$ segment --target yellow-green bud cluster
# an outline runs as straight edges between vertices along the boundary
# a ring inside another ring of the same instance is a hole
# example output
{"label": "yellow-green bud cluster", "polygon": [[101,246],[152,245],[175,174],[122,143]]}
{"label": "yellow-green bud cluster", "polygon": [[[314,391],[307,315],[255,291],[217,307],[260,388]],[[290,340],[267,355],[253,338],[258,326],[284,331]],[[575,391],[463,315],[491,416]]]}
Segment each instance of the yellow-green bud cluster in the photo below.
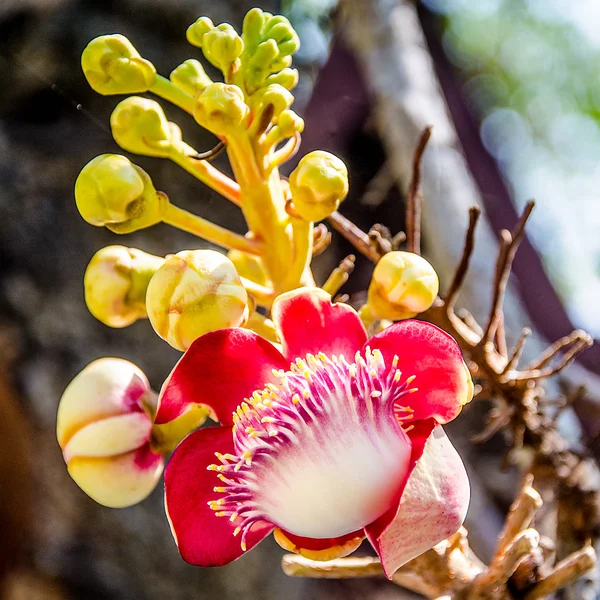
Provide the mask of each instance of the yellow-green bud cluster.
{"label": "yellow-green bud cluster", "polygon": [[241,54],[244,48],[244,44],[241,38],[230,24],[226,23],[215,26],[209,18],[205,17],[201,17],[187,29],[187,39],[193,45],[202,48],[204,54],[208,61],[224,73],[228,72],[232,65],[238,58]]}
{"label": "yellow-green bud cluster", "polygon": [[108,326],[116,328],[126,327],[141,318],[146,318],[146,292],[150,279],[164,262],[164,258],[152,255],[137,249],[116,245],[103,248],[96,253],[87,267],[84,278],[85,301],[92,315]]}
{"label": "yellow-green bud cluster", "polygon": [[156,68],[147,60],[142,58],[135,48],[127,38],[118,34],[97,37],[89,43],[82,53],[81,63],[84,74],[91,87],[97,92],[104,95],[142,93],[148,91],[155,81],[156,75]]}
{"label": "yellow-green bud cluster", "polygon": [[334,155],[324,151],[313,151],[303,157],[290,176],[289,183],[295,209],[304,220],[311,221],[318,221],[324,219],[337,209],[348,193],[348,173],[345,164]]}
{"label": "yellow-green bud cluster", "polygon": [[129,233],[159,223],[162,219],[165,204],[168,200],[156,191],[148,174],[125,157],[120,155],[105,154],[97,157],[88,163],[81,172],[75,184],[75,199],[80,213],[87,222],[95,226],[105,226],[115,233]]}
{"label": "yellow-green bud cluster", "polygon": [[211,331],[224,328],[243,326],[248,318],[248,295],[233,264],[226,256],[211,250],[181,251],[167,258],[165,262],[157,271],[150,281],[146,297],[147,313],[151,323],[157,334],[175,348],[184,351],[199,337]]}
{"label": "yellow-green bud cluster", "polygon": [[244,83],[247,93],[251,95],[260,88],[273,83],[277,83],[288,89],[292,89],[297,81],[297,72],[289,68],[291,64],[291,57],[298,49],[300,45],[299,38],[287,18],[279,15],[275,16],[258,8],[254,8],[247,13],[243,24],[242,37],[244,44],[244,51],[241,57]]}
{"label": "yellow-green bud cluster", "polygon": [[396,320],[411,318],[429,309],[432,305],[439,290],[439,282],[437,274],[431,264],[421,256],[410,252],[400,251],[394,251],[386,254],[381,258],[375,267],[368,291],[368,299],[367,306],[373,318]]}

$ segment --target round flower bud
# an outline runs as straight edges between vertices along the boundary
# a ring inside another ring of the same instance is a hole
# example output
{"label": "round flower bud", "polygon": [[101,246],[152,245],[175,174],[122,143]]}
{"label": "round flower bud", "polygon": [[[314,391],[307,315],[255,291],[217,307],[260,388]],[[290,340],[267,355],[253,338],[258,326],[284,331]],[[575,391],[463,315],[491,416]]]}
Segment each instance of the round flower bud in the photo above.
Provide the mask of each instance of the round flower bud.
{"label": "round flower bud", "polygon": [[188,59],[171,72],[170,79],[176,86],[193,96],[207,87],[212,81],[205,71],[201,63],[194,59]]}
{"label": "round flower bud", "polygon": [[437,274],[431,264],[419,255],[410,252],[400,251],[392,251],[384,255],[375,266],[368,292],[368,300],[367,305],[374,318],[395,320],[411,318],[429,309],[437,296],[439,288],[439,282]]}
{"label": "round flower bud", "polygon": [[294,206],[303,219],[310,221],[318,221],[324,219],[336,210],[348,193],[348,173],[345,164],[334,155],[324,151],[313,151],[302,158],[297,166],[291,174],[289,180]]}
{"label": "round flower bud", "polygon": [[82,53],[81,62],[84,74],[91,87],[97,92],[104,95],[142,93],[148,91],[155,81],[156,75],[156,68],[147,60],[142,58],[135,48],[127,38],[118,34],[97,37],[89,43]]}
{"label": "round flower bud", "polygon": [[123,149],[136,154],[157,157],[168,157],[174,136],[174,124],[168,122],[162,108],[156,101],[134,96],[122,101],[116,106],[111,116],[110,121],[113,136],[115,140]]}
{"label": "round flower bud", "polygon": [[218,135],[227,135],[240,129],[245,129],[249,120],[250,110],[244,99],[244,94],[238,86],[215,82],[205,88],[196,98],[193,114],[195,119],[201,126]]}
{"label": "round flower bud", "polygon": [[228,70],[231,65],[242,53],[244,46],[242,39],[230,24],[224,23],[205,33],[202,38],[202,49],[205,56],[210,63],[224,72]]}
{"label": "round flower bud", "polygon": [[86,221],[95,226],[105,226],[115,233],[129,233],[161,222],[163,209],[168,200],[156,191],[148,174],[125,157],[120,155],[105,154],[97,157],[88,163],[79,174],[75,186],[75,198],[79,212]]}
{"label": "round flower bud", "polygon": [[290,107],[294,101],[294,96],[284,87],[278,84],[272,84],[264,89],[261,100],[261,107],[263,110],[270,104],[273,108],[273,113],[274,117],[278,117],[281,113]]}
{"label": "round flower bud", "polygon": [[186,37],[189,43],[197,47],[202,47],[204,35],[210,31],[215,27],[211,19],[207,17],[199,17],[193,24],[189,26],[186,32]]}
{"label": "round flower bud", "polygon": [[248,318],[247,293],[233,264],[226,256],[211,250],[181,251],[167,258],[151,279],[148,287],[146,299],[147,314],[153,327],[157,334],[175,348],[184,351],[191,345],[194,340],[211,331],[224,328],[243,326]]}
{"label": "round flower bud", "polygon": [[152,451],[151,445],[152,421],[145,409],[145,403],[154,395],[144,374],[138,367],[125,360],[114,358],[102,358],[91,363],[76,376],[66,389],[59,403],[57,422],[57,437],[70,475],[83,491],[97,502],[109,507],[119,508],[134,505],[148,496],[158,483],[164,465],[163,456]]}
{"label": "round flower bud", "polygon": [[88,265],[84,278],[85,300],[88,308],[94,317],[106,325],[116,328],[125,327],[146,316],[146,293],[148,284],[152,276],[164,262],[164,258],[152,255],[137,249],[116,245],[103,248],[96,253]]}

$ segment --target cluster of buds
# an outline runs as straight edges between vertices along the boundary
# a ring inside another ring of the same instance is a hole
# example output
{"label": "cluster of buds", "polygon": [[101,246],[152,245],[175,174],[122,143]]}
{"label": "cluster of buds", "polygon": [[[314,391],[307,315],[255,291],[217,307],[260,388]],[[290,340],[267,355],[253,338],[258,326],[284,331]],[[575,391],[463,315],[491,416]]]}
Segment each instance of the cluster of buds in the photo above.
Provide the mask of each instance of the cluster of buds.
{"label": "cluster of buds", "polygon": [[[133,95],[117,103],[110,120],[114,140],[128,153],[171,160],[241,209],[249,230],[242,235],[175,206],[165,193],[156,189],[149,174],[124,155],[104,154],[93,159],[82,169],[75,186],[75,200],[82,217],[91,224],[123,235],[161,223],[178,227],[226,250],[190,249],[165,257],[114,244],[98,251],[91,260],[84,276],[85,300],[93,316],[110,327],[125,327],[146,317],[158,336],[185,354],[162,387],[159,398],[140,369],[123,359],[107,358],[93,362],[74,378],[59,403],[57,435],[70,474],[85,493],[106,506],[123,507],[141,501],[154,489],[161,475],[166,456],[209,417],[228,425],[232,409],[253,423],[245,432],[253,441],[256,424],[244,398],[256,390],[239,387],[243,380],[272,385],[273,365],[286,371],[294,360],[310,360],[311,344],[298,343],[295,354],[288,341],[314,334],[332,360],[320,351],[321,371],[334,374],[338,354],[348,346],[355,354],[366,342],[365,324],[410,318],[430,307],[438,291],[438,278],[430,265],[417,254],[395,251],[383,256],[375,268],[367,302],[359,315],[345,305],[331,305],[331,297],[344,282],[331,277],[321,290],[315,288],[310,265],[318,232],[313,225],[335,213],[348,193],[348,172],[343,160],[325,151],[312,151],[302,158],[287,180],[279,175],[279,167],[297,152],[305,122],[292,109],[298,74],[291,66],[291,57],[300,44],[289,20],[253,8],[245,18],[241,35],[228,23],[217,25],[204,16],[187,29],[187,40],[202,51],[207,61],[222,71],[224,81],[212,81],[198,59],[185,60],[165,78],[120,34],[93,39],[83,52],[82,67],[92,88],[104,95],[151,93],[177,106],[220,139],[216,150],[200,153],[183,140],[181,128],[169,121],[158,101]],[[459,353],[450,365],[456,385],[446,394],[456,402],[449,410],[445,397],[429,411],[442,423],[454,417],[471,393]],[[355,357],[361,370],[368,363],[381,372],[375,384],[391,386],[399,397],[411,391],[398,375],[385,376],[383,358],[366,347]],[[381,435],[408,455],[411,439],[396,423],[388,432],[387,407],[381,411]],[[235,178],[220,172],[209,160],[225,148]],[[381,506],[361,506],[356,495],[357,519],[366,525],[379,514]],[[277,530],[276,538],[307,553],[292,533]],[[455,515],[445,526],[453,530],[464,509],[464,492]],[[363,534],[348,542],[342,535],[341,547],[349,551],[361,541]],[[358,412],[365,401],[363,389],[352,398]],[[339,555],[335,549],[309,551],[311,556]],[[208,401],[188,400],[200,388]],[[389,370],[397,368],[393,352],[387,359]],[[390,498],[397,501],[398,490],[388,485]],[[237,398],[223,413],[220,403]],[[226,380],[223,394],[214,382]],[[421,333],[409,328],[405,330],[418,339]],[[227,361],[233,355],[231,368],[217,361]],[[347,376],[356,368],[346,364]],[[180,541],[188,534],[177,532]]]}

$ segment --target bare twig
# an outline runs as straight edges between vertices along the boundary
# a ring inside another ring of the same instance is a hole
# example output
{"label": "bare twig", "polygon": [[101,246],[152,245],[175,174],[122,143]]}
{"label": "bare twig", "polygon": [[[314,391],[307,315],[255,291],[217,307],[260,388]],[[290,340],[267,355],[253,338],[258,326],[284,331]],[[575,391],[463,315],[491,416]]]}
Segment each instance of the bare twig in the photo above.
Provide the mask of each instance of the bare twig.
{"label": "bare twig", "polygon": [[526,342],[528,338],[531,334],[531,329],[525,327],[522,331],[514,347],[511,352],[507,362],[506,366],[502,372],[506,372],[515,369],[518,365],[521,356]]}
{"label": "bare twig", "polygon": [[412,177],[408,189],[406,199],[406,222],[407,250],[420,255],[420,241],[421,207],[422,200],[421,189],[421,165],[422,157],[432,132],[432,126],[428,125],[423,131],[420,136],[414,153],[412,169]]}
{"label": "bare twig", "polygon": [[331,226],[354,246],[358,250],[368,258],[374,262],[378,262],[380,255],[373,247],[370,243],[368,235],[358,227],[351,221],[336,211],[330,215],[327,219]]}
{"label": "bare twig", "polygon": [[455,304],[468,270],[471,256],[474,248],[474,241],[476,226],[482,210],[477,206],[473,206],[469,208],[469,223],[465,239],[465,242],[460,262],[445,297],[446,306],[451,309]]}

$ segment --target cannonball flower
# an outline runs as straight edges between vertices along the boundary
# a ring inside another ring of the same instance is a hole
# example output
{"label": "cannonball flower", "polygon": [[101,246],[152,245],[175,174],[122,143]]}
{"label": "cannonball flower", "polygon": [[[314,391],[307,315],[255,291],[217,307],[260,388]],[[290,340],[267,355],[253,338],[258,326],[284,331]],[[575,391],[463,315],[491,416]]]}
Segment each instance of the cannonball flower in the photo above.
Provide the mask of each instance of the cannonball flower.
{"label": "cannonball flower", "polygon": [[311,558],[327,560],[351,553],[366,536],[379,555],[387,575],[458,530],[464,519],[469,499],[469,486],[463,463],[440,426],[457,416],[463,405],[472,398],[473,384],[456,342],[439,328],[423,322],[409,321],[394,324],[369,340],[356,311],[344,304],[334,304],[324,290],[305,288],[280,295],[271,308],[283,351],[252,332],[240,329],[214,331],[196,340],[175,367],[160,392],[156,423],[170,422],[192,403],[210,406],[221,425],[195,431],[176,449],[165,471],[166,510],[179,551],[186,561],[200,566],[218,566],[236,559],[273,531],[280,546]]}
{"label": "cannonball flower", "polygon": [[150,414],[154,395],[145,375],[138,367],[126,360],[115,358],[102,358],[91,363],[76,376],[66,389],[59,403],[57,422],[57,437],[70,475],[83,491],[98,503],[110,507],[119,508],[133,505],[147,497],[155,487],[161,476],[164,464],[163,455],[152,450],[151,441],[153,423]]}

